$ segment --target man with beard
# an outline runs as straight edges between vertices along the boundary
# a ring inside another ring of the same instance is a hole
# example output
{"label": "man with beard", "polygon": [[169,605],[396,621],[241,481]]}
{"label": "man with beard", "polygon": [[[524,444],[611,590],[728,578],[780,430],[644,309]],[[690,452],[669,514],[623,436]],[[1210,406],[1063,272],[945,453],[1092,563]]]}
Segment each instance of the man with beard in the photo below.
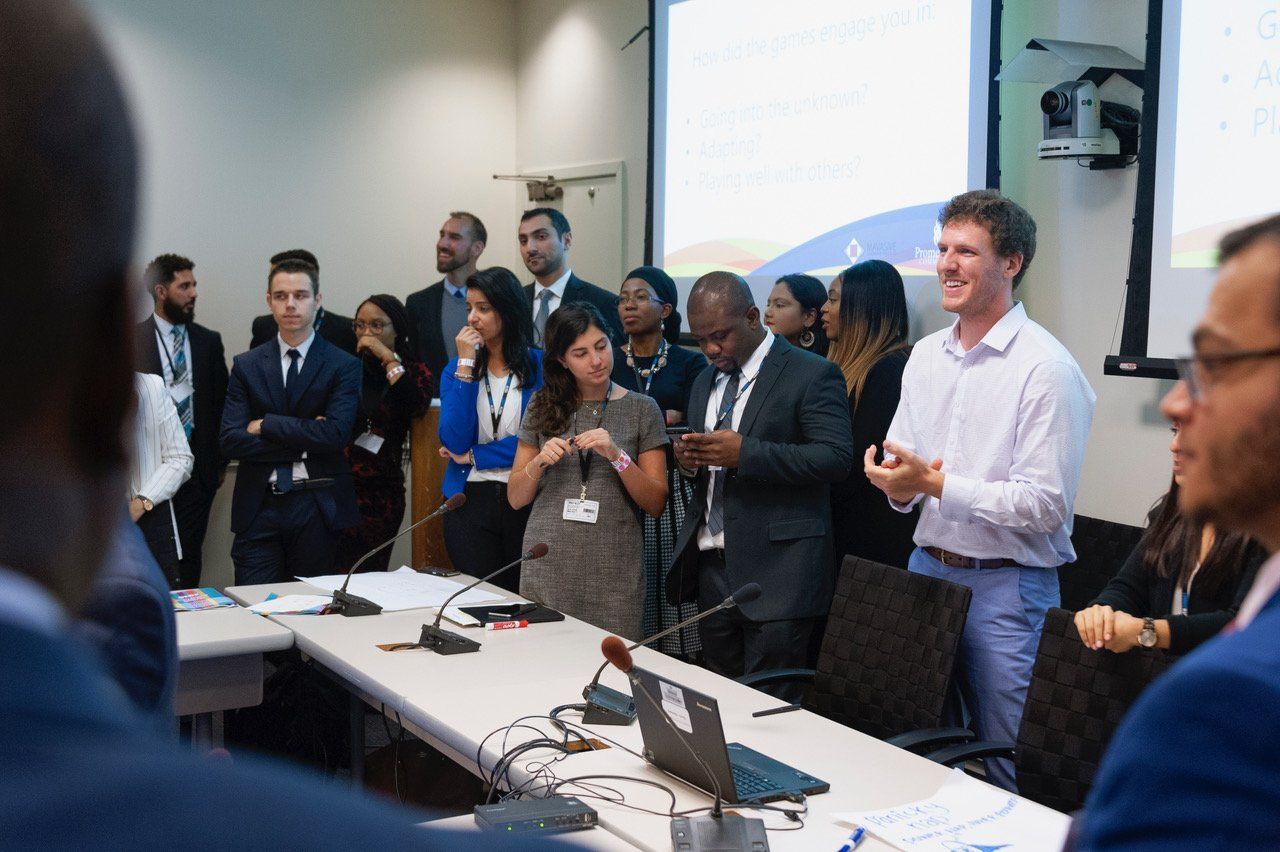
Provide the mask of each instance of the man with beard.
{"label": "man with beard", "polygon": [[[330,312],[327,308],[321,307],[316,310],[314,321],[314,328],[318,334],[340,349],[352,355],[356,355],[356,338],[353,328],[353,318]],[[277,330],[276,322],[272,314],[255,317],[251,325],[251,349],[275,337]],[[286,260],[300,260],[320,271],[318,261],[313,253],[305,249],[289,249],[273,255],[269,260],[269,270],[274,268]]]}
{"label": "man with beard", "polygon": [[529,209],[522,214],[518,237],[522,258],[527,268],[534,276],[535,282],[525,286],[524,290],[532,306],[536,340],[540,346],[547,319],[558,307],[569,302],[582,301],[594,305],[603,317],[613,344],[620,347],[628,342],[618,314],[618,296],[577,277],[569,267],[567,255],[572,241],[572,233],[566,217],[557,209],[546,207]]}
{"label": "man with beard", "polygon": [[219,433],[228,381],[228,373],[220,334],[194,322],[197,288],[193,261],[176,254],[163,254],[155,258],[144,270],[144,281],[154,303],[154,312],[136,327],[136,345],[139,356],[139,371],[161,376],[176,407],[195,460],[190,479],[186,481],[172,498],[181,557],[178,564],[177,589],[200,585],[203,545],[212,503],[224,477],[227,461],[219,451]]}
{"label": "man with beard", "polygon": [[[1203,644],[1147,690],[1130,711],[1110,743],[1079,823],[1079,849],[1275,849],[1280,816],[1280,596],[1280,555],[1273,555],[1261,568],[1236,617],[1219,636]],[[1252,536],[1274,554],[1280,549],[1280,483],[1273,466],[1280,455],[1280,215],[1228,234],[1221,242],[1219,274],[1192,340],[1194,355],[1176,361],[1181,381],[1163,398],[1162,413],[1177,425],[1183,474],[1178,507],[1198,520]]]}
{"label": "man with beard", "polygon": [[451,213],[440,229],[436,249],[436,270],[444,275],[443,279],[408,296],[405,305],[412,323],[411,340],[419,359],[425,364],[433,376],[439,377],[448,361],[457,355],[455,337],[467,322],[466,283],[469,277],[476,272],[478,260],[487,244],[487,232],[482,222],[471,212],[457,211]]}

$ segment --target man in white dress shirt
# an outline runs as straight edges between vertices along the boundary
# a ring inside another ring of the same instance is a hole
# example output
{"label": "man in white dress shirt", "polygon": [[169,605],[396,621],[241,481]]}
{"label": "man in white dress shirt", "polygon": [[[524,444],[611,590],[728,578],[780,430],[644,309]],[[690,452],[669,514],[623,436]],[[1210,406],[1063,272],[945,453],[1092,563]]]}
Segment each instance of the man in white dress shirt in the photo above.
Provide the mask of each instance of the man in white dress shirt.
{"label": "man in white dress shirt", "polygon": [[[978,736],[986,740],[1015,742],[1045,613],[1060,602],[1057,567],[1076,558],[1070,541],[1074,501],[1096,397],[1070,353],[1042,327],[1030,320],[1013,295],[1035,253],[1035,223],[1024,209],[995,192],[983,190],[958,195],[943,208],[937,267],[944,309],[958,315],[955,324],[916,343],[903,376],[901,400],[884,443],[885,461],[876,464],[876,447],[863,448],[866,474],[901,512],[923,503],[909,569],[970,587],[973,594],[958,661],[957,684]],[[1008,760],[988,760],[988,780],[1014,790],[1013,767]]]}

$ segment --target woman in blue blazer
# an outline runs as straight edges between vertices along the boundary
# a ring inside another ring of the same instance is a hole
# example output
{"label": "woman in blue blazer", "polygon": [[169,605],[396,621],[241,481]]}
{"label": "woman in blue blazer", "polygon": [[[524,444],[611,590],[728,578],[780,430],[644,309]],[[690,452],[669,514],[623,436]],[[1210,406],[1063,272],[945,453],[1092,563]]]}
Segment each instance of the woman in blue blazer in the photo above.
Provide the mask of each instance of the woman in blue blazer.
{"label": "woman in blue blazer", "polygon": [[[466,282],[468,321],[456,337],[458,356],[446,364],[440,387],[441,410],[439,430],[441,456],[449,458],[442,489],[446,498],[462,491],[467,497],[466,505],[443,517],[445,544],[456,569],[480,577],[520,557],[529,509],[512,509],[505,494],[517,445],[517,434],[531,395],[542,386],[542,351],[533,347],[534,333],[530,309],[515,275],[505,268],[495,267],[474,273]],[[519,589],[519,568],[515,568],[494,581],[513,592]]]}

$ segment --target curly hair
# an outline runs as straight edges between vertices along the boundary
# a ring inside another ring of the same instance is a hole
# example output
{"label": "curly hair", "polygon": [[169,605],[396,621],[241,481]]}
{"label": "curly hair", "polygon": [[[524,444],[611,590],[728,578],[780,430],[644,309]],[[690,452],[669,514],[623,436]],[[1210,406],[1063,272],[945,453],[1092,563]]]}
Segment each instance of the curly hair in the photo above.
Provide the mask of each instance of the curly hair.
{"label": "curly hair", "polygon": [[581,397],[575,377],[560,361],[579,337],[594,326],[608,337],[608,329],[596,306],[581,301],[566,303],[554,311],[547,320],[545,332],[545,354],[543,362],[544,387],[533,395],[526,413],[526,424],[530,430],[542,435],[553,436],[564,432],[569,426],[574,414],[581,403]]}
{"label": "curly hair", "polygon": [[1017,288],[1030,265],[1036,250],[1036,224],[1030,214],[1021,206],[993,190],[974,190],[953,197],[945,206],[939,216],[939,223],[944,227],[954,221],[970,221],[981,225],[990,233],[995,251],[1002,257],[1009,257],[1015,254],[1022,255],[1021,268],[1013,279],[1013,288]]}

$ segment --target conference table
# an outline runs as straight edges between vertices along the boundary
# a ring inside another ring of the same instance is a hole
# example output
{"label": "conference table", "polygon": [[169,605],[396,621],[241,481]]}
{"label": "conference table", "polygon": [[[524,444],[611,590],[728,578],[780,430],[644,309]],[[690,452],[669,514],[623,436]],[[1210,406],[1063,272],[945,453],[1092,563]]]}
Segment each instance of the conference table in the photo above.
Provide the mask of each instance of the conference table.
{"label": "conference table", "polygon": [[213,609],[175,613],[179,666],[175,695],[175,712],[177,716],[193,715],[192,743],[195,748],[207,748],[211,745],[213,713],[260,704],[263,696],[263,653],[291,648],[295,638],[291,630],[240,607],[222,607]]}
{"label": "conference table", "polygon": [[[437,748],[459,764],[485,779],[504,752],[502,731],[523,717],[549,735],[555,732],[548,722],[537,721],[556,706],[581,702],[581,692],[603,660],[600,647],[606,632],[574,618],[499,631],[443,625],[481,643],[480,652],[445,656],[422,649],[384,651],[377,645],[417,642],[423,624],[434,620],[435,609],[416,609],[362,617],[273,615],[272,620],[293,632],[296,647],[346,687],[355,699],[398,716],[405,729]],[[772,850],[839,849],[851,828],[832,819],[834,812],[885,808],[931,797],[950,775],[947,768],[804,710],[757,718],[751,714],[783,703],[764,693],[644,647],[633,652],[635,665],[718,699],[727,742],[739,742],[831,783],[830,792],[809,797],[802,826],[777,812],[742,810],[766,823]],[[549,749],[527,752],[514,762],[510,775],[513,784],[527,784],[537,796],[539,772],[548,767],[559,780],[604,775],[646,780],[667,787],[675,794],[677,811],[709,807],[711,796],[658,770],[622,747],[562,755]],[[597,791],[568,785],[561,791],[578,796],[598,811],[601,829],[640,849],[671,850],[670,818],[584,795]],[[665,813],[671,804],[668,794],[648,784],[611,780],[597,782],[623,794],[628,805]],[[227,595],[244,604],[256,603],[270,594],[323,593],[307,584],[297,582],[227,588]],[[590,734],[638,753],[644,751],[637,722],[629,726],[586,726]],[[630,694],[627,678],[610,665],[600,682]],[[506,747],[538,737],[532,730],[514,728],[506,735]],[[1049,823],[1056,813],[1026,800],[1025,804]],[[495,586],[481,585],[508,601],[521,600]],[[871,837],[859,849],[891,848]],[[560,718],[579,723],[578,714],[568,711]]]}

